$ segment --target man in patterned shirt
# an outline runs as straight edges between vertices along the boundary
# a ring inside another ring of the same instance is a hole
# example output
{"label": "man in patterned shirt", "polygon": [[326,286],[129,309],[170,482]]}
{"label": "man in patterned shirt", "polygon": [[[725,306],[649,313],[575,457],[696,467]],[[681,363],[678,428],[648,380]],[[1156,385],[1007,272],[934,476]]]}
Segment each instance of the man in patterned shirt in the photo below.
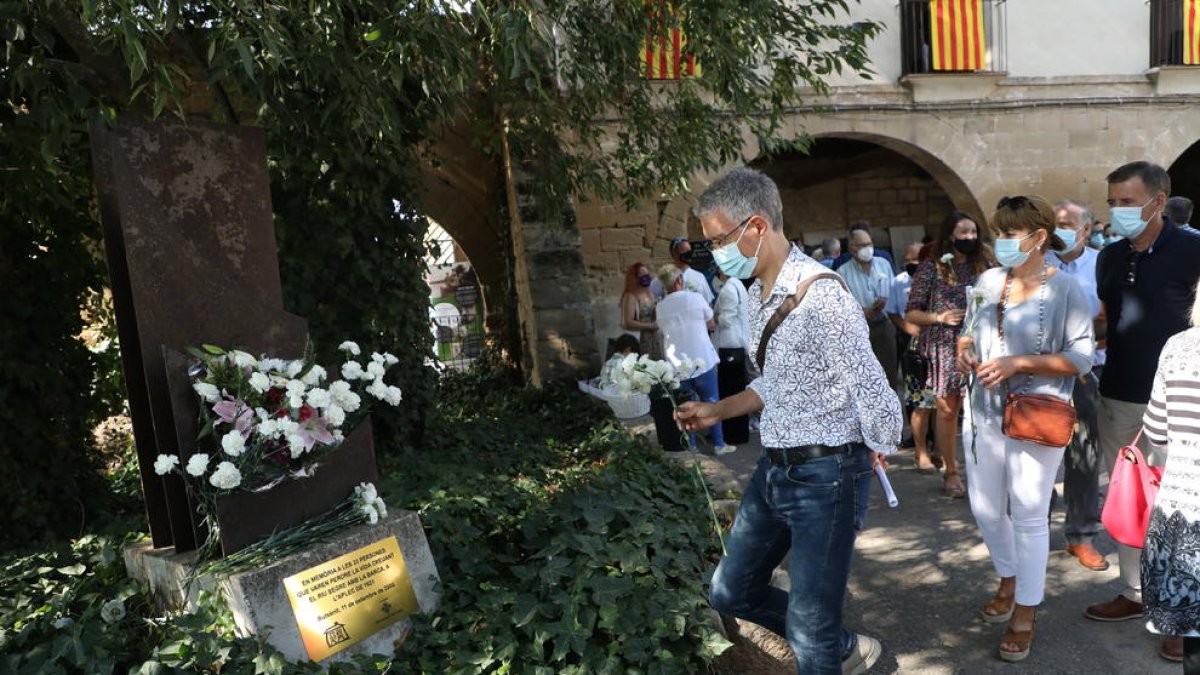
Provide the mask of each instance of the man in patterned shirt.
{"label": "man in patterned shirt", "polygon": [[[707,428],[722,420],[761,410],[761,439],[766,450],[746,488],[723,558],[714,574],[710,600],[716,610],[758,624],[788,639],[802,675],[861,674],[871,667],[882,652],[878,640],[842,628],[842,612],[854,542],[867,508],[874,463],[897,448],[903,423],[899,402],[872,351],[862,308],[836,279],[817,279],[767,343],[763,373],[743,392],[714,403],[683,403],[676,415],[681,427],[690,430]],[[782,205],[775,182],[757,171],[740,167],[716,179],[700,197],[695,210],[716,262],[730,277],[758,279],[749,290],[750,355],[756,354],[765,325],[800,282],[829,270],[790,245],[783,232]],[[790,592],[769,586],[771,572],[787,557]]]}

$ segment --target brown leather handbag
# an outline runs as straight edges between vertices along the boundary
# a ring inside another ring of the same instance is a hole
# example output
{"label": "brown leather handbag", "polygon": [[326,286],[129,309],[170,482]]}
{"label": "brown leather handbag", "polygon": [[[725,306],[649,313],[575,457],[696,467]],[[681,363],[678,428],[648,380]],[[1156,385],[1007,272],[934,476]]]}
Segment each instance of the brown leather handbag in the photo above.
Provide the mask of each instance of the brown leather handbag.
{"label": "brown leather handbag", "polygon": [[1004,409],[1002,430],[1005,435],[1015,439],[1034,443],[1050,447],[1065,447],[1070,441],[1074,433],[1076,421],[1076,411],[1071,404],[1056,397],[1048,395],[1026,394],[1014,394],[1010,393]]}
{"label": "brown leather handbag", "polygon": [[[1019,394],[1009,392],[1004,409],[1002,431],[1007,437],[1050,447],[1064,447],[1069,443],[1075,430],[1076,420],[1076,411],[1071,403],[1050,395],[1034,394]],[[997,306],[997,328],[999,337],[1003,343],[1003,317],[1012,275],[1010,269],[1001,298]],[[1046,271],[1044,267],[1039,296],[1039,330],[1037,346],[1040,351],[1044,335],[1044,296],[1046,285]]]}

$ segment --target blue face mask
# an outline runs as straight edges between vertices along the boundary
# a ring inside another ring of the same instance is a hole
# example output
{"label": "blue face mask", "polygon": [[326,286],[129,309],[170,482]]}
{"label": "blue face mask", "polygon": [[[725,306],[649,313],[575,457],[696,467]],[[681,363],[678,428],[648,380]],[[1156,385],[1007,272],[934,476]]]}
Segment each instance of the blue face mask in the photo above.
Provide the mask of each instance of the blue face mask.
{"label": "blue face mask", "polygon": [[1096,248],[1102,248],[1106,243],[1104,238],[1102,234],[1097,232],[1092,235],[1090,241],[1091,245]]}
{"label": "blue face mask", "polygon": [[1153,198],[1141,206],[1110,207],[1111,225],[1115,233],[1120,236],[1132,239],[1137,237],[1144,231],[1149,223],[1141,217],[1142,212],[1146,206],[1153,202]]}
{"label": "blue face mask", "polygon": [[1063,252],[1065,252],[1073,250],[1077,241],[1077,233],[1073,230],[1062,228],[1056,228],[1055,233],[1063,242],[1066,248]]}
{"label": "blue face mask", "polygon": [[994,243],[994,248],[997,261],[1003,268],[1010,269],[1020,266],[1030,257],[1030,251],[1022,251],[1020,248],[1021,243],[1036,233],[1035,232],[1018,239],[996,239]]}
{"label": "blue face mask", "polygon": [[733,243],[711,250],[714,261],[726,275],[739,279],[749,279],[753,276],[762,242],[761,238],[753,256],[748,257],[741,253],[739,246],[740,240],[748,229],[747,226]]}

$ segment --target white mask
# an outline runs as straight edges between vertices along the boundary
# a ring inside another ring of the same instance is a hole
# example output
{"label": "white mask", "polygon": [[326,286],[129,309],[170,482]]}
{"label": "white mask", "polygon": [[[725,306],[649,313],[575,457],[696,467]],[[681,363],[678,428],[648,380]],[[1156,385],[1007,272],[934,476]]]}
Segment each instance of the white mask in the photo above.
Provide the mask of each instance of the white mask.
{"label": "white mask", "polygon": [[873,258],[874,254],[873,246],[868,245],[860,248],[855,256],[862,262],[871,262]]}

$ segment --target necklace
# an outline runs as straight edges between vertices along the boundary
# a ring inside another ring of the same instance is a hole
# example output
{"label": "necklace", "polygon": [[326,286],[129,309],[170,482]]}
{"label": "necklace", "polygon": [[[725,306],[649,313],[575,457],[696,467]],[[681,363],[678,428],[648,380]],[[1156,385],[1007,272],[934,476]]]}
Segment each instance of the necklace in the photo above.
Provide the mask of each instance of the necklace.
{"label": "necklace", "polygon": [[[1034,348],[1034,354],[1041,354],[1045,326],[1044,317],[1045,299],[1049,265],[1044,264],[1041,271],[1040,284],[1037,295],[1038,305],[1038,336]],[[1011,355],[1007,344],[1004,338],[1004,324],[1005,312],[1013,280],[1013,275],[1011,269],[1007,275],[1000,302],[997,307],[997,330],[1002,352],[1006,356]],[[1032,382],[1033,375],[1028,373],[1028,379]]]}

